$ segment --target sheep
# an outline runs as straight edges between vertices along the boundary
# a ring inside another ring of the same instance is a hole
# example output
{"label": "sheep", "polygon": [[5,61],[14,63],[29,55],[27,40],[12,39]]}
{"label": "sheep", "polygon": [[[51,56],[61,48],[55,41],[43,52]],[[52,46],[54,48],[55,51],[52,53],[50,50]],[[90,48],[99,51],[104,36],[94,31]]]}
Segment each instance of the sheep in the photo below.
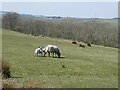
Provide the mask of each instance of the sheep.
{"label": "sheep", "polygon": [[72,44],[77,44],[77,42],[76,41],[72,41]]}
{"label": "sheep", "polygon": [[85,48],[85,45],[83,44],[79,44],[79,46]]}
{"label": "sheep", "polygon": [[36,49],[35,48],[34,56],[38,56],[36,57],[41,56],[43,55],[43,51],[41,47],[40,47]]}
{"label": "sheep", "polygon": [[91,47],[91,44],[89,43],[87,43],[87,46]]}
{"label": "sheep", "polygon": [[55,53],[55,57],[57,53],[58,57],[59,58],[60,58],[60,54],[61,55],[59,47],[58,47],[54,45],[47,45],[46,47],[42,49],[44,53],[44,58],[47,52],[49,57],[50,57],[50,53],[52,53],[52,56],[53,58]]}

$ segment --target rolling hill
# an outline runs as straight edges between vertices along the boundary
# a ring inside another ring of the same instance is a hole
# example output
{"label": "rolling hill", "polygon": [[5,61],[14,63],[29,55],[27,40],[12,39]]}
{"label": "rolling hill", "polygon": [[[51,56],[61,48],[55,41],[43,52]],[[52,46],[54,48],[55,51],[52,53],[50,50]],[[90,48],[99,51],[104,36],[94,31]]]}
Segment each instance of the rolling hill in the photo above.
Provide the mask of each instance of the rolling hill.
{"label": "rolling hill", "polygon": [[[28,36],[24,34],[16,32],[9,30],[3,29],[2,32],[2,54],[3,60],[5,60],[9,62],[11,66],[10,71],[11,69],[11,75],[12,77],[8,79],[3,79],[3,82],[10,84],[14,87],[20,88],[25,87],[29,88],[29,87],[33,88],[37,87],[38,88],[114,88],[118,87],[118,50],[117,48],[113,48],[95,45],[92,45],[92,47],[87,47],[83,48],[78,46],[80,45],[75,45],[70,42],[72,41],[62,39],[45,37],[42,38],[34,36]],[[43,57],[33,57],[34,51],[38,46],[44,46],[48,44],[58,45],[61,49],[62,56],[61,58]]]}

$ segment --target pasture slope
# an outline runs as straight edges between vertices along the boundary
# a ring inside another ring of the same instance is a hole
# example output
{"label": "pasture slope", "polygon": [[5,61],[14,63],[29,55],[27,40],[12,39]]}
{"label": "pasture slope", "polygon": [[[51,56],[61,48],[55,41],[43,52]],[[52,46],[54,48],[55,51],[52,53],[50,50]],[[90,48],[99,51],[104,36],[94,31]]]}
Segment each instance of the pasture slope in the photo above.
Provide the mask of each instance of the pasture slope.
{"label": "pasture slope", "polygon": [[[3,79],[3,82],[10,84],[14,87],[20,88],[24,87],[28,87],[35,88],[33,87],[42,88],[113,88],[118,87],[118,49],[114,48],[106,47],[102,46],[92,45],[92,47],[88,47],[84,48],[80,47],[77,45],[71,44],[71,41],[67,40],[53,38],[43,37],[43,38],[32,36],[27,36],[24,34],[8,30],[3,29],[2,32],[2,50],[3,60],[5,60],[9,62],[11,66],[11,73],[12,77],[8,79]],[[39,46],[44,46],[48,44],[51,44],[59,46],[61,48],[62,56],[61,58],[43,57],[35,57],[33,56],[35,48]]]}

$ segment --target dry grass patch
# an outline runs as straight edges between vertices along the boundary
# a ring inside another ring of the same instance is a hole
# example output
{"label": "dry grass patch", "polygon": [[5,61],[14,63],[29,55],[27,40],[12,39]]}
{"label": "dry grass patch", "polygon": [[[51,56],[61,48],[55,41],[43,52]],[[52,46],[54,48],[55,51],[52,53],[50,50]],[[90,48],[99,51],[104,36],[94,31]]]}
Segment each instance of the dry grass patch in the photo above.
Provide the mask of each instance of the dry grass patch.
{"label": "dry grass patch", "polygon": [[2,77],[5,78],[10,78],[11,77],[10,70],[10,65],[7,61],[3,60],[2,61]]}

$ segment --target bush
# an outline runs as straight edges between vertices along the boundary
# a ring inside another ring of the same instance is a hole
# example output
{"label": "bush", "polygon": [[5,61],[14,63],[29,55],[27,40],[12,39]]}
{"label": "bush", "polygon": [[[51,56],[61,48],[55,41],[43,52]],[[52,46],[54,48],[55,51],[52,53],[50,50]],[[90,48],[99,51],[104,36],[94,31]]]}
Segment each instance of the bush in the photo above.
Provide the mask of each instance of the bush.
{"label": "bush", "polygon": [[3,78],[10,78],[11,77],[10,72],[10,65],[7,61],[3,61],[2,59],[2,74]]}

